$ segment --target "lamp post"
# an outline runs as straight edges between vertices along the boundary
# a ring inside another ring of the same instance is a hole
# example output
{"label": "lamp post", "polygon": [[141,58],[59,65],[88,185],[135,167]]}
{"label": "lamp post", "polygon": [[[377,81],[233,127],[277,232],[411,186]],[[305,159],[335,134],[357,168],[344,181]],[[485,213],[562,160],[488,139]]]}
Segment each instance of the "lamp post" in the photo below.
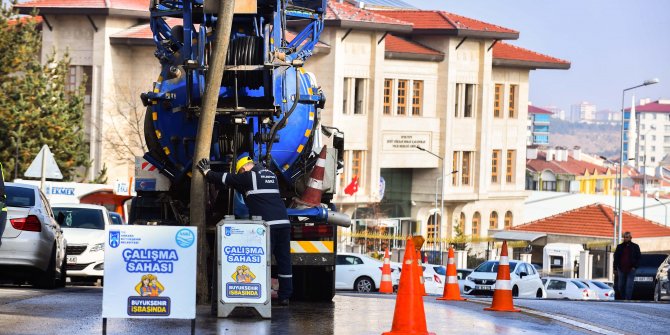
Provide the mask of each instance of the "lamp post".
{"label": "lamp post", "polygon": [[[444,161],[444,158],[422,147],[417,145],[416,147],[417,149],[428,153],[436,157],[441,161],[442,165],[442,170],[441,175],[436,180],[436,201],[437,199],[437,184],[441,179],[442,185],[441,189],[440,212],[440,222],[437,229],[438,233],[438,237],[439,243],[438,247],[440,264],[442,264],[442,240],[441,242],[442,234],[442,228],[444,225],[444,194],[445,188],[444,186],[446,175],[445,176],[446,170],[445,171],[446,165]],[[455,170],[448,175],[459,172]]]}
{"label": "lamp post", "polygon": [[644,81],[642,84],[627,88],[622,91],[621,118],[620,149],[619,167],[618,178],[618,189],[619,195],[618,202],[619,200],[618,209],[618,231],[615,225],[615,235],[617,238],[617,243],[620,243],[621,239],[621,233],[623,221],[622,218],[622,194],[623,168],[623,164],[624,150],[623,146],[624,142],[624,134],[625,112],[624,110],[625,96],[626,91],[658,83],[660,79],[655,78]]}
{"label": "lamp post", "polygon": [[664,224],[667,228],[668,223],[667,222],[668,213],[667,215],[667,205],[659,200],[658,197],[654,197],[654,201],[655,200],[660,203],[660,204],[664,206],[665,213],[664,218]]}
{"label": "lamp post", "polygon": [[[643,183],[642,187],[643,199],[643,219],[646,219],[646,203],[647,193],[646,186],[647,174],[646,170],[647,166],[647,137],[649,132],[654,130],[657,128],[653,125],[651,125],[649,129],[644,133],[644,145],[643,168]],[[639,151],[637,154],[639,155]]]}

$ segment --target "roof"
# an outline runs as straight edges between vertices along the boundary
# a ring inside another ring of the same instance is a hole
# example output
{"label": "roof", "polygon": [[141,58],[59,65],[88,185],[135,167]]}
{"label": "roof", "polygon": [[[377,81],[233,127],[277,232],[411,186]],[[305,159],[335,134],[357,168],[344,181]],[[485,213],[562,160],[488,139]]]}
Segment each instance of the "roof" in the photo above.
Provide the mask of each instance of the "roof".
{"label": "roof", "polygon": [[498,231],[493,233],[493,238],[497,240],[525,241],[533,242],[539,238],[546,237],[545,233],[530,232],[518,231],[513,231],[505,230],[503,231]]}
{"label": "roof", "polygon": [[107,15],[111,14],[132,16],[148,18],[150,0],[79,0],[75,1],[69,0],[29,0],[15,6],[21,14],[30,14],[34,7],[38,9],[40,14],[102,14]]}
{"label": "roof", "polygon": [[366,0],[362,1],[352,0],[346,0],[352,3],[363,3],[365,7],[371,6],[377,8],[417,8],[407,3],[399,0]]}
{"label": "roof", "polygon": [[390,34],[385,37],[385,57],[388,59],[422,60],[435,61],[442,61],[444,58],[444,54],[414,41],[406,39]]}
{"label": "roof", "polygon": [[[659,100],[645,104],[636,106],[635,109],[636,112],[649,112],[666,113],[670,113],[670,100]],[[630,108],[626,108],[625,111],[630,111]]]}
{"label": "roof", "polygon": [[379,14],[380,12],[359,8],[346,2],[341,3],[333,0],[329,0],[327,4],[327,9],[324,21],[325,26],[335,26],[345,28],[350,28],[376,30],[384,30],[390,32],[410,32],[412,29],[412,24],[403,20],[394,18]]}
{"label": "roof", "polygon": [[587,174],[591,175],[596,174],[602,175],[606,174],[609,170],[608,168],[584,161],[573,159],[575,158],[569,154],[566,161],[546,160],[546,152],[540,151],[537,154],[538,159],[528,159],[526,163],[527,169],[536,172],[541,172],[546,170],[550,170],[556,174],[569,174],[582,176]]}
{"label": "roof", "polygon": [[[536,232],[606,238],[612,238],[615,220],[615,218],[612,207],[599,203],[589,205],[555,215],[511,228],[512,231],[519,231]],[[622,227],[622,231],[630,231],[634,238],[657,237],[670,236],[670,229],[654,222],[632,214],[623,210]]]}
{"label": "roof", "polygon": [[520,67],[550,69],[569,69],[571,64],[568,61],[542,54],[506,43],[502,42],[497,42],[493,48],[493,66],[499,66]]}
{"label": "roof", "polygon": [[382,15],[411,23],[413,28],[412,34],[441,34],[459,36],[486,37],[501,39],[517,39],[519,35],[518,31],[454,14],[443,11],[405,9],[407,10],[391,10],[377,11]]}
{"label": "roof", "polygon": [[548,110],[531,105],[528,105],[528,113],[531,114],[546,114],[550,115],[554,113]]}

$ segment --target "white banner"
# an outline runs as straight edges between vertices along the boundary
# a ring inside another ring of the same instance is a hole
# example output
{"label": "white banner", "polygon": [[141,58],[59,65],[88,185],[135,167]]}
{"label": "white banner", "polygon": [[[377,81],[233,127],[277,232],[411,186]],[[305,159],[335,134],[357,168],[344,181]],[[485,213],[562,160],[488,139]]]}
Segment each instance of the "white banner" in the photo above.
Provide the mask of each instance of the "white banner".
{"label": "white banner", "polygon": [[195,319],[196,297],[197,232],[195,227],[163,226],[143,226],[125,225],[111,227],[106,231],[107,241],[105,248],[105,262],[102,317],[111,318],[162,318]]}
{"label": "white banner", "polygon": [[262,224],[254,224],[250,223],[236,224],[224,223],[219,235],[221,258],[221,264],[219,276],[221,284],[221,298],[224,303],[241,303],[262,304],[268,300],[267,274],[268,268],[268,257],[267,242],[269,230]]}

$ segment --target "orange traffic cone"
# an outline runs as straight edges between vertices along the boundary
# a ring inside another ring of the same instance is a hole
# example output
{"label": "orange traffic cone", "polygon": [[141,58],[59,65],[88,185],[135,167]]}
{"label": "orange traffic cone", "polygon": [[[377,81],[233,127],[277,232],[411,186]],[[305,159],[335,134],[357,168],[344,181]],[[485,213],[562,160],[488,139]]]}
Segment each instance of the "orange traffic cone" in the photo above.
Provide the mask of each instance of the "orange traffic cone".
{"label": "orange traffic cone", "polygon": [[397,295],[393,322],[391,331],[383,333],[382,335],[434,335],[434,333],[429,333],[427,330],[426,320],[422,296],[415,293],[419,284],[416,272],[416,262],[417,262],[414,244],[411,238],[407,240],[405,256],[403,262],[400,280],[400,284]]}
{"label": "orange traffic cone", "polygon": [[507,242],[503,241],[502,249],[501,251],[494,293],[491,307],[484,309],[491,311],[520,312],[520,310],[514,308],[512,291],[510,279],[510,271],[509,266]]}
{"label": "orange traffic cone", "polygon": [[419,280],[420,286],[419,284],[417,293],[421,295],[422,296],[426,296],[427,294],[425,288],[425,284],[424,273],[421,258],[421,252],[417,250],[416,254],[417,264],[417,271],[419,275]]}
{"label": "orange traffic cone", "polygon": [[379,293],[393,293],[393,285],[391,276],[390,259],[388,249],[387,247],[385,251],[384,262],[382,268],[382,274],[380,286]]}
{"label": "orange traffic cone", "polygon": [[460,289],[458,284],[457,271],[455,261],[453,246],[450,246],[448,254],[448,262],[446,272],[445,283],[443,292],[443,296],[436,300],[467,300],[460,296]]}
{"label": "orange traffic cone", "polygon": [[294,204],[298,207],[311,207],[320,206],[323,190],[323,181],[325,169],[327,147],[323,146],[318,159],[310,175],[306,190],[303,193],[301,198],[299,199],[294,198]]}

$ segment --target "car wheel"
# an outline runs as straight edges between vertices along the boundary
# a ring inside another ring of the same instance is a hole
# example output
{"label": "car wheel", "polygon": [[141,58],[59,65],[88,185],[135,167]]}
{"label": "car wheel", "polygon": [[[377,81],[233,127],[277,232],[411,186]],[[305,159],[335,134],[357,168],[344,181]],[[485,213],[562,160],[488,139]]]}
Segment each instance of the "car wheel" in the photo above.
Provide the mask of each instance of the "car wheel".
{"label": "car wheel", "polygon": [[536,294],[536,298],[543,298],[543,294],[542,289],[538,289]]}
{"label": "car wheel", "polygon": [[57,282],[57,287],[62,288],[66,286],[67,268],[67,253],[65,253],[65,254],[62,261],[60,271],[60,276]]}
{"label": "car wheel", "polygon": [[54,289],[56,286],[56,250],[54,244],[52,251],[50,259],[49,264],[46,271],[41,278],[37,279],[37,287],[45,289]]}
{"label": "car wheel", "polygon": [[513,297],[518,297],[519,294],[519,290],[517,286],[515,285],[512,290],[512,293]]}
{"label": "car wheel", "polygon": [[354,290],[361,293],[368,293],[373,291],[375,287],[374,283],[371,278],[367,277],[360,277],[355,281],[354,286]]}

